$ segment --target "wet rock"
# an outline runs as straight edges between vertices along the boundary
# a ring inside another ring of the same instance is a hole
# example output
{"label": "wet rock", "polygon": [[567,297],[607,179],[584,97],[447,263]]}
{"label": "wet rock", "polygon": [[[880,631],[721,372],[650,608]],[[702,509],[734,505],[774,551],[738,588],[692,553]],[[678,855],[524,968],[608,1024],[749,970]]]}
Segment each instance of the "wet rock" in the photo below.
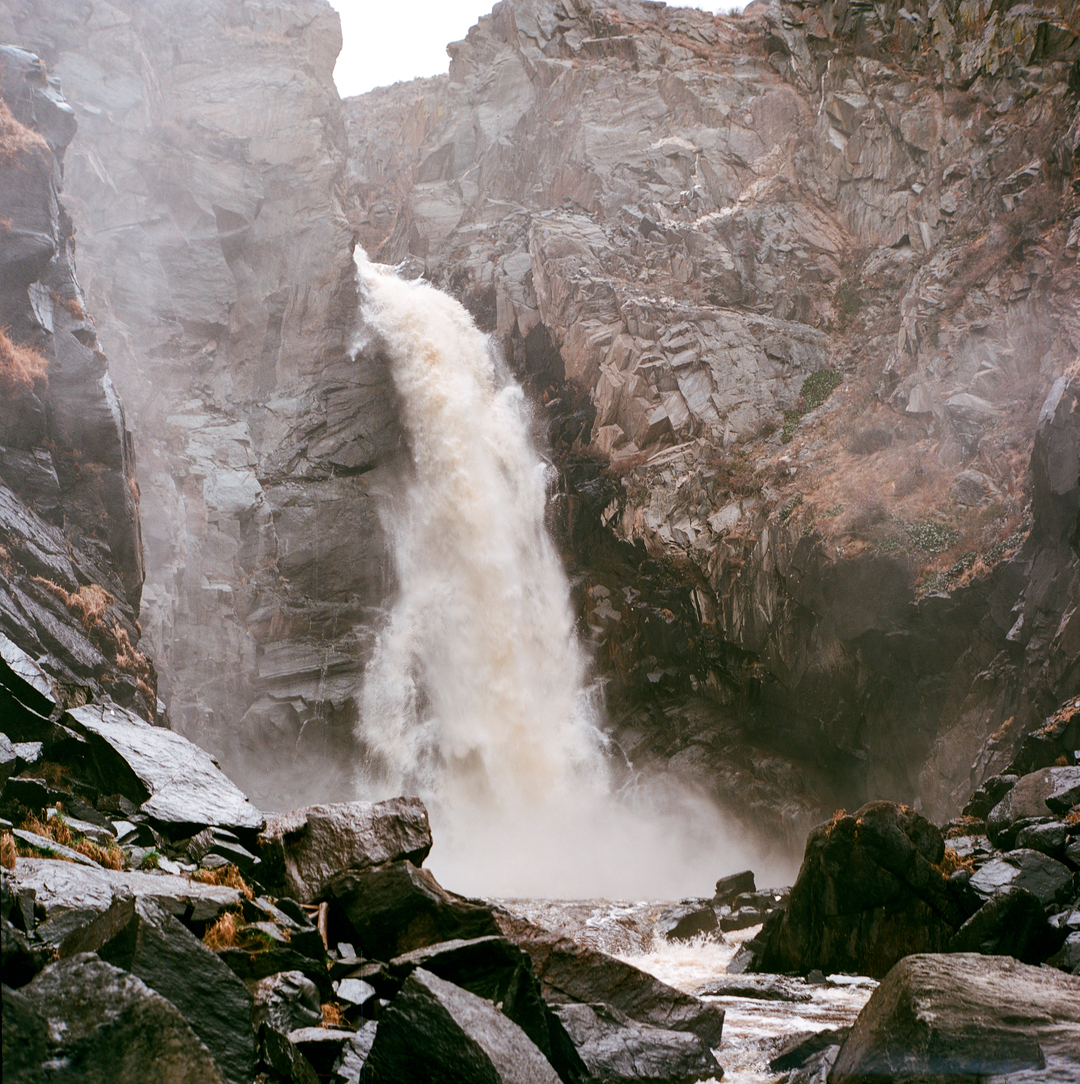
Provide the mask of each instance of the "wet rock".
{"label": "wet rock", "polygon": [[363,869],[386,862],[406,859],[419,867],[430,851],[432,841],[426,810],[418,798],[396,798],[378,803],[356,802],[313,806],[269,817],[260,838],[260,847],[275,870],[280,870],[286,893],[302,902],[314,901],[333,877],[344,870]]}
{"label": "wet rock", "polygon": [[529,955],[546,1001],[550,1004],[608,1004],[633,1019],[660,1029],[692,1032],[713,1048],[720,1046],[724,1015],[723,1010],[673,988],[650,975],[620,960],[543,929],[500,910],[496,916],[503,933]]}
{"label": "wet rock", "polygon": [[499,1006],[502,1013],[521,1028],[542,1053],[566,1084],[574,1084],[587,1078],[586,1067],[558,1018],[545,1003],[528,954],[503,937],[487,937],[471,940],[456,940],[415,950],[390,961],[388,972],[395,981],[402,982],[417,966]]}
{"label": "wet rock", "polygon": [[252,1022],[255,1027],[265,1023],[284,1034],[300,1028],[317,1025],[322,1017],[318,988],[299,971],[287,971],[268,976],[255,982],[251,989],[253,1003]]}
{"label": "wet rock", "polygon": [[1033,894],[1044,907],[1069,900],[1074,888],[1074,874],[1067,866],[1037,851],[1022,849],[1008,852],[983,864],[972,877],[969,883],[971,888],[984,898],[992,898],[1012,887],[1023,889]]}
{"label": "wet rock", "polygon": [[709,901],[689,901],[672,908],[665,909],[658,917],[655,925],[657,932],[670,941],[687,940],[699,935],[709,935],[719,929],[716,912]]}
{"label": "wet rock", "polygon": [[216,826],[254,833],[264,826],[264,818],[204,751],[173,731],[152,726],[117,705],[90,705],[70,711],[71,726],[91,740],[103,791],[119,791],[131,800],[141,803],[140,808],[157,823],[181,829],[189,825]]}
{"label": "wet rock", "polygon": [[[331,905],[331,938],[354,943],[364,956],[384,960],[437,942],[497,935],[500,931],[489,908],[444,890],[429,871],[417,868],[410,861],[401,860],[363,870],[342,872],[327,885],[324,895]],[[342,930],[340,936],[334,932],[335,922]]]}
{"label": "wet rock", "polygon": [[104,930],[100,945],[90,945],[102,959],[134,975],[174,1005],[210,1051],[226,1079],[237,1084],[248,1084],[254,1071],[254,1037],[249,1025],[252,1017],[252,998],[246,987],[219,958],[175,918],[152,900],[128,900],[126,924],[109,923],[120,928]]}
{"label": "wet rock", "polygon": [[804,859],[785,912],[772,930],[764,954],[754,969],[805,973],[815,967],[826,973],[849,971],[881,978],[899,958],[915,951],[942,950],[965,916],[950,894],[940,867],[946,845],[938,829],[909,808],[886,802],[874,802],[811,831]]}
{"label": "wet rock", "polygon": [[311,1064],[289,1039],[288,1037],[267,1024],[263,1024],[258,1029],[258,1046],[260,1067],[270,1070],[279,1077],[290,1084],[319,1084],[319,1077]]}
{"label": "wet rock", "polygon": [[686,1084],[715,1077],[722,1072],[707,1043],[693,1033],[660,1029],[636,1021],[609,1005],[568,1004],[555,1006],[554,1010],[573,1041],[594,1079],[605,1084],[628,1084],[632,1081],[652,1081],[658,1084]]}
{"label": "wet rock", "polygon": [[753,975],[728,975],[711,981],[696,990],[697,996],[718,996],[751,998],[761,1000],[800,1003],[810,1002],[812,998],[804,983],[794,980],[775,976]]}
{"label": "wet rock", "polygon": [[910,956],[898,963],[877,988],[855,1022],[830,1074],[830,1084],[854,1084],[874,1079],[915,1079],[933,1084],[1025,1072],[1023,1079],[1039,1080],[1045,1067],[1047,1079],[1066,1079],[1080,1071],[1080,983],[1073,977],[1023,964],[1006,957],[952,954]]}
{"label": "wet rock", "polygon": [[124,1084],[224,1084],[224,1079],[212,1056],[174,1006],[135,977],[87,953],[49,966],[23,989],[21,1005],[30,1004],[48,1023],[50,1035],[46,1058],[56,1066],[48,1079],[59,1082],[107,1081]]}
{"label": "wet rock", "polygon": [[291,1031],[287,1036],[289,1041],[303,1056],[319,1076],[324,1077],[328,1076],[341,1055],[345,1046],[353,1037],[354,1032],[339,1029],[318,1027],[306,1027]]}
{"label": "wet rock", "polygon": [[756,891],[755,878],[754,873],[749,870],[722,878],[716,882],[714,898],[713,902],[717,905],[732,904],[735,898],[743,893],[752,893]]}
{"label": "wet rock", "polygon": [[83,909],[99,913],[107,911],[118,894],[153,900],[170,913],[194,923],[206,923],[238,905],[241,894],[239,890],[215,885],[207,885],[179,876],[153,874],[135,871],[117,871],[45,859],[18,858],[14,875],[20,888],[33,889],[47,919],[69,910]]}
{"label": "wet rock", "polygon": [[1017,834],[1015,843],[1018,849],[1032,849],[1051,856],[1058,855],[1064,851],[1068,835],[1067,826],[1059,821],[1031,825],[1020,830]]}
{"label": "wet rock", "polygon": [[987,819],[988,834],[995,844],[1006,849],[1012,845],[1019,830],[1030,825],[1056,819],[1056,815],[1068,811],[1080,797],[1080,767],[1051,767],[1033,771],[1022,777],[1002,798],[989,813]]}
{"label": "wet rock", "polygon": [[769,1067],[775,1071],[786,1071],[803,1067],[812,1056],[832,1047],[838,1052],[841,1044],[850,1032],[850,1028],[828,1029],[816,1032],[806,1032],[798,1033],[785,1040],[770,1060]]}
{"label": "wet rock", "polygon": [[960,928],[947,946],[949,952],[975,952],[987,955],[1012,956],[1026,963],[1037,964],[1055,952],[1060,945],[1064,935],[1050,926],[1042,903],[1034,893],[1022,887],[1008,885],[985,902]]}
{"label": "wet rock", "polygon": [[492,1004],[420,968],[414,969],[400,992],[383,1014],[367,1062],[375,1079],[393,1081],[423,1080],[437,1082],[480,1080],[509,1084],[557,1084],[559,1078],[539,1050],[518,1026],[498,1012]]}
{"label": "wet rock", "polygon": [[363,1080],[364,1069],[377,1033],[378,1024],[369,1020],[343,1044],[341,1052],[332,1068],[332,1084],[354,1084]]}

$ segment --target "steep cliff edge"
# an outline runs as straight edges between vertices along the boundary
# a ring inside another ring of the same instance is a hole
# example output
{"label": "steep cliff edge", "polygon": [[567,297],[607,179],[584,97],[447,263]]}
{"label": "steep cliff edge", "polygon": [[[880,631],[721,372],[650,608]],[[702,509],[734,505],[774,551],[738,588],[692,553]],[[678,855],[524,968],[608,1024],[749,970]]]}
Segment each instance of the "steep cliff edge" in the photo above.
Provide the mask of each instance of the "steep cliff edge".
{"label": "steep cliff edge", "polygon": [[579,576],[582,616],[623,717],[618,733],[636,762],[658,762],[803,824],[810,804],[884,796],[917,801],[933,816],[945,816],[1080,680],[1071,622],[1078,600],[1076,557],[1040,517],[1047,486],[1028,464],[1041,403],[1079,351],[1077,41],[1076,4],[1037,9],[1006,4],[755,3],[738,19],[632,0],[505,0],[450,49],[450,76],[375,91],[347,102],[350,136],[349,210],[363,244],[383,260],[404,262],[460,295],[536,387],[566,479],[566,539]]}
{"label": "steep cliff edge", "polygon": [[337,16],[323,0],[236,4],[191,0],[165,5],[15,1],[0,16],[0,37],[34,48],[63,81],[80,126],[80,139],[68,154],[67,188],[79,230],[80,271],[122,394],[135,421],[148,570],[142,616],[173,727],[220,756],[224,765],[267,809],[296,798],[295,784],[311,799],[344,794],[354,711],[351,699],[362,671],[370,613],[386,594],[382,539],[372,494],[381,483],[377,463],[392,459],[398,442],[390,382],[377,356],[350,357],[356,305],[350,228],[339,206],[346,160],[345,119],[330,75],[341,43]]}
{"label": "steep cliff edge", "polygon": [[154,668],[140,649],[139,605],[144,576],[135,462],[122,408],[75,272],[73,222],[59,199],[65,150],[76,131],[75,116],[38,57],[20,49],[0,46],[0,632],[5,637],[4,660],[12,664],[18,657],[8,642],[40,661],[55,684],[56,697],[68,707],[110,697],[153,722],[159,714]]}

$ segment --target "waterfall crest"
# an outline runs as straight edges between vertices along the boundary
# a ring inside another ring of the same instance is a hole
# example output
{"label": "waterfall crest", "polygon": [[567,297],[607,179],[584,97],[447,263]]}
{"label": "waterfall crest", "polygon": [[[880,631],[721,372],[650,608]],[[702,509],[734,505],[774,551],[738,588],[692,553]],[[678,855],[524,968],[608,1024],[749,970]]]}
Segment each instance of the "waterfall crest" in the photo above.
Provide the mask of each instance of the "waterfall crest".
{"label": "waterfall crest", "polygon": [[357,733],[366,758],[359,770],[359,789],[366,798],[417,793],[429,806],[436,843],[430,864],[453,886],[484,894],[667,895],[706,889],[718,872],[716,855],[688,881],[689,859],[718,848],[716,809],[682,794],[673,819],[670,793],[657,810],[656,787],[644,810],[615,799],[599,727],[600,699],[587,685],[587,660],[575,634],[565,574],[543,522],[550,471],[530,443],[528,411],[521,388],[503,371],[490,343],[460,304],[424,282],[407,282],[367,261],[358,249],[357,262],[365,324],[375,332],[390,364],[411,452],[411,471],[385,502],[384,521],[391,542],[398,592],[365,674]]}

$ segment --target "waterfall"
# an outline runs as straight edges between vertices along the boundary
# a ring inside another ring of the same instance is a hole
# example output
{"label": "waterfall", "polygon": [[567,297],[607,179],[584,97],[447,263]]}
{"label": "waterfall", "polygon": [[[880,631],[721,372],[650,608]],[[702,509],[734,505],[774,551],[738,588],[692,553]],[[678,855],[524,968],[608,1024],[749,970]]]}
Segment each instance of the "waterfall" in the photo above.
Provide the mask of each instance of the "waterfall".
{"label": "waterfall", "polygon": [[[614,796],[600,727],[601,699],[588,684],[586,657],[575,636],[567,580],[544,523],[550,471],[530,443],[528,405],[488,341],[459,303],[422,281],[406,282],[357,252],[364,322],[388,358],[411,451],[411,469],[384,502],[384,519],[395,565],[397,594],[365,675],[357,734],[365,756],[358,772],[359,790],[366,798],[418,793],[429,806],[436,843],[429,865],[457,890],[506,895],[675,895],[693,890],[703,893],[734,859],[719,837],[716,809],[683,796],[675,815],[652,799],[634,809]],[[689,859],[717,852],[692,874]]]}

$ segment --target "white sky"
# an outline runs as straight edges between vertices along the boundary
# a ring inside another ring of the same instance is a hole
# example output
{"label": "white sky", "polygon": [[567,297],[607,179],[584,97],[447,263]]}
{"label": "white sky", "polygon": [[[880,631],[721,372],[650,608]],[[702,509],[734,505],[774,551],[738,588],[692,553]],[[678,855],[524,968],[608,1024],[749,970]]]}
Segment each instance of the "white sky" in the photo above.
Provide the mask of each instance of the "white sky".
{"label": "white sky", "polygon": [[[489,13],[496,0],[399,0],[389,3],[385,0],[329,0],[340,13],[344,45],[335,70],[335,78],[340,94],[345,97],[399,81],[447,72],[449,63],[446,44],[463,39],[480,15]],[[715,12],[741,8],[745,3],[721,2],[695,2],[687,1],[673,6],[687,6]]]}

